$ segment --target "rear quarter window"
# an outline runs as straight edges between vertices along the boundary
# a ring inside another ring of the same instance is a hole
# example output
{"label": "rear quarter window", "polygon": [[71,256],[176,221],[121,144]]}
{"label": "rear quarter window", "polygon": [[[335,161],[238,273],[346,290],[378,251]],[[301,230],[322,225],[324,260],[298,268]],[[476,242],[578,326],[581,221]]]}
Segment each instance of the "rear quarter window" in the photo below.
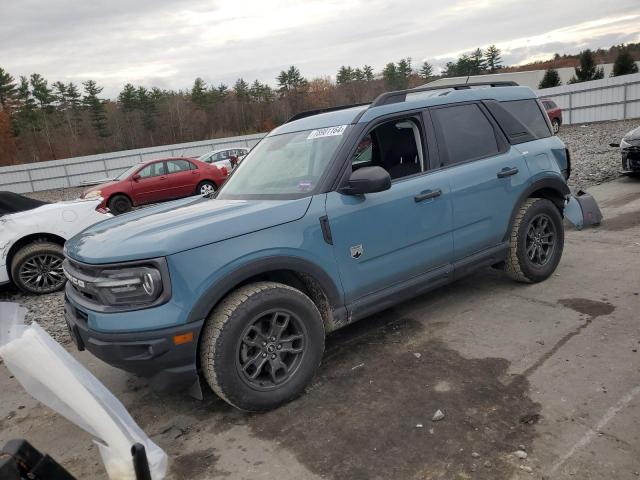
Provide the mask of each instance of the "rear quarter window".
{"label": "rear quarter window", "polygon": [[526,126],[536,139],[550,137],[551,133],[545,115],[535,99],[523,99],[525,100],[506,101],[500,102],[501,106],[524,125]]}

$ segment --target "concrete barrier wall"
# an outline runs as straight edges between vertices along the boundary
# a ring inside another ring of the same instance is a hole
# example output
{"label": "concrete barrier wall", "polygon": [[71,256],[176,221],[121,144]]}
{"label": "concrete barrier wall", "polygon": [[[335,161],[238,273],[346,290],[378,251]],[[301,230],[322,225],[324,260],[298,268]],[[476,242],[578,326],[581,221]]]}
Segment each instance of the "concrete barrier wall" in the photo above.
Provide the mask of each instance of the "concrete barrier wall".
{"label": "concrete barrier wall", "polygon": [[24,193],[59,188],[79,186],[81,182],[113,177],[125,169],[137,163],[156,158],[185,156],[190,157],[196,157],[213,150],[237,147],[253,147],[265,134],[250,135],[224,138],[131,150],[20,165],[0,167],[0,191],[7,190],[19,193]]}

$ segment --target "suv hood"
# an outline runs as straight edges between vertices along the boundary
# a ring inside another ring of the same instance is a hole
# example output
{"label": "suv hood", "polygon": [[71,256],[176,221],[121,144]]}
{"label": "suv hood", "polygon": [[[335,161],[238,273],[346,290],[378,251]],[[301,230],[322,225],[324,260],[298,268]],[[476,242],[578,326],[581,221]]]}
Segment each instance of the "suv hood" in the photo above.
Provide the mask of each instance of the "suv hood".
{"label": "suv hood", "polygon": [[311,201],[311,197],[295,200],[219,200],[193,197],[138,210],[110,219],[87,229],[66,242],[65,253],[72,258],[85,263],[100,264],[145,259],[169,255],[296,220],[304,216]]}

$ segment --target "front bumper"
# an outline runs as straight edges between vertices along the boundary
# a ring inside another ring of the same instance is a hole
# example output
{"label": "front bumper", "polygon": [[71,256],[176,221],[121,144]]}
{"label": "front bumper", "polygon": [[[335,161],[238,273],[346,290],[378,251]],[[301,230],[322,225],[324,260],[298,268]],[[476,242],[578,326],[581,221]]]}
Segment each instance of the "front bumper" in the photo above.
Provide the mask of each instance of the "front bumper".
{"label": "front bumper", "polygon": [[[194,322],[184,325],[161,329],[119,333],[95,331],[88,326],[88,313],[65,296],[65,318],[73,340],[79,350],[87,350],[97,357],[110,365],[149,379],[153,389],[160,391],[177,391],[194,388],[198,391],[199,379],[197,371],[197,344],[203,321]],[[184,342],[184,339],[192,337],[190,341]],[[176,336],[180,336],[180,340],[176,340]]]}
{"label": "front bumper", "polygon": [[622,169],[619,173],[626,174],[640,174],[640,147],[632,146],[622,150]]}

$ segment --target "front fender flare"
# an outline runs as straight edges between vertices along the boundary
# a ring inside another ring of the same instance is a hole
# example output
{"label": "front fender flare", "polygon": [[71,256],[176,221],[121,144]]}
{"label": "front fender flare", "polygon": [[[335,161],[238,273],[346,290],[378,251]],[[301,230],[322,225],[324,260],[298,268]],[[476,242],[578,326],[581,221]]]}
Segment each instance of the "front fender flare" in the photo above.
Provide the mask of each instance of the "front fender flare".
{"label": "front fender flare", "polygon": [[276,270],[290,270],[309,275],[319,282],[333,310],[344,309],[343,299],[339,289],[332,278],[323,268],[308,260],[299,257],[289,256],[268,256],[248,262],[227,274],[215,282],[201,295],[192,308],[187,321],[190,322],[203,320],[215,306],[233,287],[254,276]]}

